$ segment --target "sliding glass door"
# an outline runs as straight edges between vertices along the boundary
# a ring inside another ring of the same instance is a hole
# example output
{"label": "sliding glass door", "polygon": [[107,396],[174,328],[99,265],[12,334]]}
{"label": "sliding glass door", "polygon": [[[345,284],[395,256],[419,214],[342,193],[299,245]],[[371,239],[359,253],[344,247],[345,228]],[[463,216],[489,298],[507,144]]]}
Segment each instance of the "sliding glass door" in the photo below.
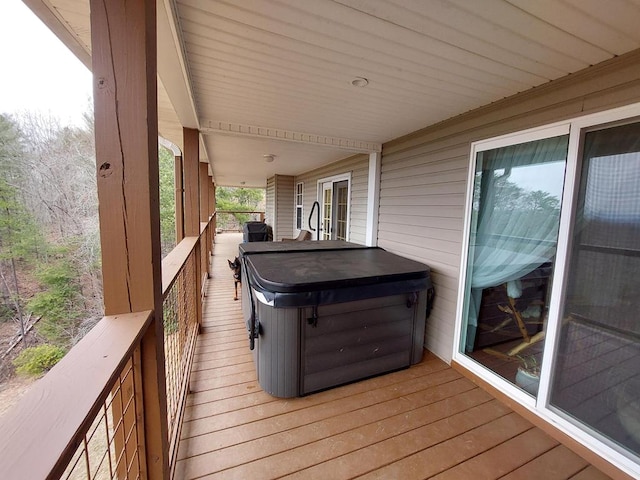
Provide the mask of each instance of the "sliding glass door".
{"label": "sliding glass door", "polygon": [[611,461],[640,476],[640,104],[539,129],[473,144],[458,313],[458,344],[453,358],[499,389],[561,427],[580,442],[608,455]]}
{"label": "sliding glass door", "polygon": [[476,154],[466,282],[464,321],[464,350],[467,355],[510,382],[517,384],[533,395],[537,395],[537,382],[534,377],[541,366],[548,306],[549,286],[551,281],[556,251],[563,183],[568,144],[568,134],[519,144],[481,151]]}
{"label": "sliding glass door", "polygon": [[550,391],[550,405],[569,418],[577,420],[612,441],[636,454],[640,453],[640,122],[611,128],[592,130],[584,134],[579,185],[570,241],[566,287],[564,287],[559,339],[554,361],[554,373]]}

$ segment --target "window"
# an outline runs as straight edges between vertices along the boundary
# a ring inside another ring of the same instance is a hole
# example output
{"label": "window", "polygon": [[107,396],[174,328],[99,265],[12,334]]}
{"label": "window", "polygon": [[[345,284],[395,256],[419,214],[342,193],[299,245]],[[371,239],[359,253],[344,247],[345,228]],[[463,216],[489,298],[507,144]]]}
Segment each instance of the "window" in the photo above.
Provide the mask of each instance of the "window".
{"label": "window", "polygon": [[296,184],[295,206],[296,218],[296,229],[300,230],[303,229],[303,182]]}

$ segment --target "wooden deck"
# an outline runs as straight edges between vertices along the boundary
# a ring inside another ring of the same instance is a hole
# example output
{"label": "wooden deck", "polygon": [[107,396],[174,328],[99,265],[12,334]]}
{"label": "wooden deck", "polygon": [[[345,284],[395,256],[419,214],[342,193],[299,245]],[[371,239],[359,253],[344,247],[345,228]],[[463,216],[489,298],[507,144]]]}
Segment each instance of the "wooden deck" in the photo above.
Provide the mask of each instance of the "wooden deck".
{"label": "wooden deck", "polygon": [[226,261],[236,255],[240,234],[222,234],[217,237],[214,254],[214,275],[208,286],[203,332],[199,337],[191,379],[191,387],[180,444],[175,478],[263,479],[454,479],[562,479],[591,480],[610,478],[515,413],[430,353],[426,353],[423,362],[408,369],[295,399],[277,399],[262,391],[258,384],[238,301],[233,302],[233,280]]}

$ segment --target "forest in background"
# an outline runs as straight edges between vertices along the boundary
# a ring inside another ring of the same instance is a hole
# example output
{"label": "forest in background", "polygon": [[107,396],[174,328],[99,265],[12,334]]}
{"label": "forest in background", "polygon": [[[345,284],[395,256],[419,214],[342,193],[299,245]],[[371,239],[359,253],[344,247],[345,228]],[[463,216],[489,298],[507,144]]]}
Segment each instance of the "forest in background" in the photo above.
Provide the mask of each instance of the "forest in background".
{"label": "forest in background", "polygon": [[15,366],[22,373],[36,375],[48,369],[102,317],[102,297],[94,146],[91,116],[87,113],[83,128],[63,126],[55,119],[36,114],[24,113],[15,117],[0,115],[0,319],[1,345],[0,382],[13,375]]}
{"label": "forest in background", "polygon": [[[63,126],[54,118],[28,113],[13,117],[0,114],[0,385],[17,372],[26,375],[38,376],[49,369],[103,317],[103,307],[98,210],[93,123],[92,114],[88,112],[82,127]],[[174,157],[167,149],[159,148],[162,250],[164,255],[175,246]]]}
{"label": "forest in background", "polygon": [[[4,382],[14,376],[16,372],[37,377],[49,369],[103,317],[103,308],[98,210],[93,123],[93,114],[88,112],[82,127],[62,126],[55,118],[29,113],[14,116],[0,115],[0,392]],[[163,258],[175,245],[175,194],[173,153],[160,146],[159,153],[161,238]],[[265,190],[217,187],[216,191],[218,209],[251,211],[263,206]]]}

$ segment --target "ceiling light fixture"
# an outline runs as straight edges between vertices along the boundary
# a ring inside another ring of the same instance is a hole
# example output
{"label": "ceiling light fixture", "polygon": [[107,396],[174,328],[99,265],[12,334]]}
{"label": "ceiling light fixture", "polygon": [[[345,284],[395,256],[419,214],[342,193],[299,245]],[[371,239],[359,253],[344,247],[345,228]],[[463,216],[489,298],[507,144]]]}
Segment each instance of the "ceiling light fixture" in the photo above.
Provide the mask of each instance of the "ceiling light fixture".
{"label": "ceiling light fixture", "polygon": [[361,77],[355,77],[351,82],[352,86],[359,87],[363,87],[367,86],[369,82],[367,78]]}
{"label": "ceiling light fixture", "polygon": [[263,157],[266,162],[270,163],[274,161],[275,155],[271,154],[267,154],[263,155]]}

